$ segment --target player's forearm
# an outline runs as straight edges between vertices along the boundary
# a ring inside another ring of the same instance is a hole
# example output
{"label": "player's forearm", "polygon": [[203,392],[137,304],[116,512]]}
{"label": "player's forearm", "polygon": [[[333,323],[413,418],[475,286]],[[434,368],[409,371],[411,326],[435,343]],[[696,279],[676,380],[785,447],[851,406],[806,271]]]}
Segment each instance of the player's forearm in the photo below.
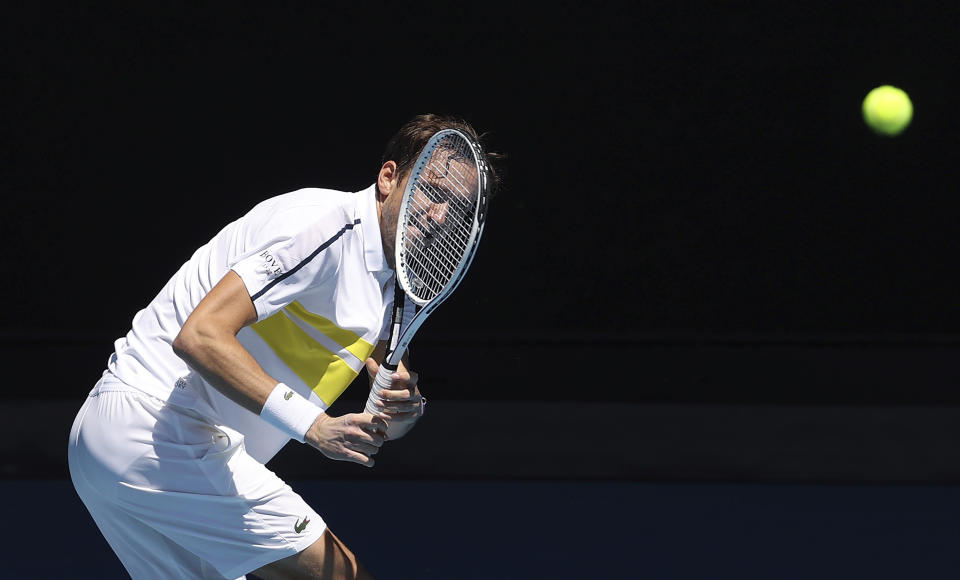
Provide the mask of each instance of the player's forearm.
{"label": "player's forearm", "polygon": [[187,324],[180,332],[173,344],[175,352],[213,386],[230,399],[255,413],[259,414],[266,400],[278,381],[269,376],[230,331],[200,328]]}

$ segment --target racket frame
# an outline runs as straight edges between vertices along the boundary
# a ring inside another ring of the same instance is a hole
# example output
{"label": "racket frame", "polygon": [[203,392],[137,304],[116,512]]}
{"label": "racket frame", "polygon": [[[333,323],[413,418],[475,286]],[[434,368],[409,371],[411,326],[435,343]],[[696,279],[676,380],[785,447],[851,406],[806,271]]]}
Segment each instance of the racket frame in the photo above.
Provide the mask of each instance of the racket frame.
{"label": "racket frame", "polygon": [[[384,362],[381,366],[392,372],[396,370],[415,333],[436,308],[450,296],[460,283],[473,260],[484,227],[489,199],[489,169],[481,146],[472,136],[456,129],[446,129],[435,133],[427,143],[414,165],[404,191],[399,214],[403,219],[398,221],[395,244],[395,258],[396,278],[393,315],[388,346]],[[477,210],[465,253],[453,275],[436,296],[428,300],[417,298],[411,289],[404,264],[404,243],[403,236],[406,223],[407,208],[418,180],[435,150],[445,137],[457,135],[469,145],[478,173]],[[418,309],[406,328],[401,328],[405,297],[409,297]]]}

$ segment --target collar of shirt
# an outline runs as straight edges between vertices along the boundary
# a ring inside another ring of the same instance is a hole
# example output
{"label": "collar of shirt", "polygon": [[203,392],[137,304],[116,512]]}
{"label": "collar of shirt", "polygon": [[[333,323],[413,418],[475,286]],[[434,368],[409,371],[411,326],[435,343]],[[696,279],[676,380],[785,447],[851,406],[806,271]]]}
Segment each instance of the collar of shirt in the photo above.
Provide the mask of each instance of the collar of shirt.
{"label": "collar of shirt", "polygon": [[376,206],[376,186],[375,184],[357,193],[357,198],[355,218],[360,218],[363,235],[365,265],[370,273],[374,273],[378,279],[384,280],[392,276],[393,272],[388,263],[384,251],[380,231],[379,218]]}

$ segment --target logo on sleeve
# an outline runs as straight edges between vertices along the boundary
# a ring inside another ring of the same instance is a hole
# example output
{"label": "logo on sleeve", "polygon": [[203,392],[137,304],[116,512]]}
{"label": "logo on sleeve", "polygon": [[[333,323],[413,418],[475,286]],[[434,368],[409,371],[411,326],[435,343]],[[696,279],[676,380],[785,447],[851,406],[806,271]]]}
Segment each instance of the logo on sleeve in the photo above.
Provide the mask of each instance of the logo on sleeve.
{"label": "logo on sleeve", "polygon": [[293,391],[289,391],[283,396],[284,400],[290,400],[294,394]]}
{"label": "logo on sleeve", "polygon": [[263,259],[263,265],[268,275],[272,277],[277,276],[283,273],[283,269],[279,260],[269,250],[265,250],[258,256]]}

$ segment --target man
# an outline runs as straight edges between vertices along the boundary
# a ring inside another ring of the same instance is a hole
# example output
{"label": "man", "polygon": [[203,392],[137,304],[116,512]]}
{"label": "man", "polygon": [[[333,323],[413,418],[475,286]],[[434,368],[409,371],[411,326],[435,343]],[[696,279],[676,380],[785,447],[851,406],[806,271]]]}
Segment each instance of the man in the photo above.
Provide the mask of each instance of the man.
{"label": "man", "polygon": [[106,370],[78,414],[70,434],[69,465],[75,488],[109,543],[133,578],[238,578],[251,571],[264,578],[366,578],[370,576],[312,508],[264,465],[290,439],[306,442],[331,459],[371,466],[389,431],[393,439],[405,433],[424,412],[416,375],[401,365],[389,388],[372,406],[382,411],[331,417],[324,412],[364,367],[375,376],[384,348],[393,297],[393,246],[400,200],[413,163],[429,137],[441,129],[456,128],[477,135],[469,125],[451,118],[424,114],[407,123],[388,143],[375,185],[357,193],[307,188],[268,199],[222,230],[187,261],[148,306],[135,316],[129,334],[117,340]]}

